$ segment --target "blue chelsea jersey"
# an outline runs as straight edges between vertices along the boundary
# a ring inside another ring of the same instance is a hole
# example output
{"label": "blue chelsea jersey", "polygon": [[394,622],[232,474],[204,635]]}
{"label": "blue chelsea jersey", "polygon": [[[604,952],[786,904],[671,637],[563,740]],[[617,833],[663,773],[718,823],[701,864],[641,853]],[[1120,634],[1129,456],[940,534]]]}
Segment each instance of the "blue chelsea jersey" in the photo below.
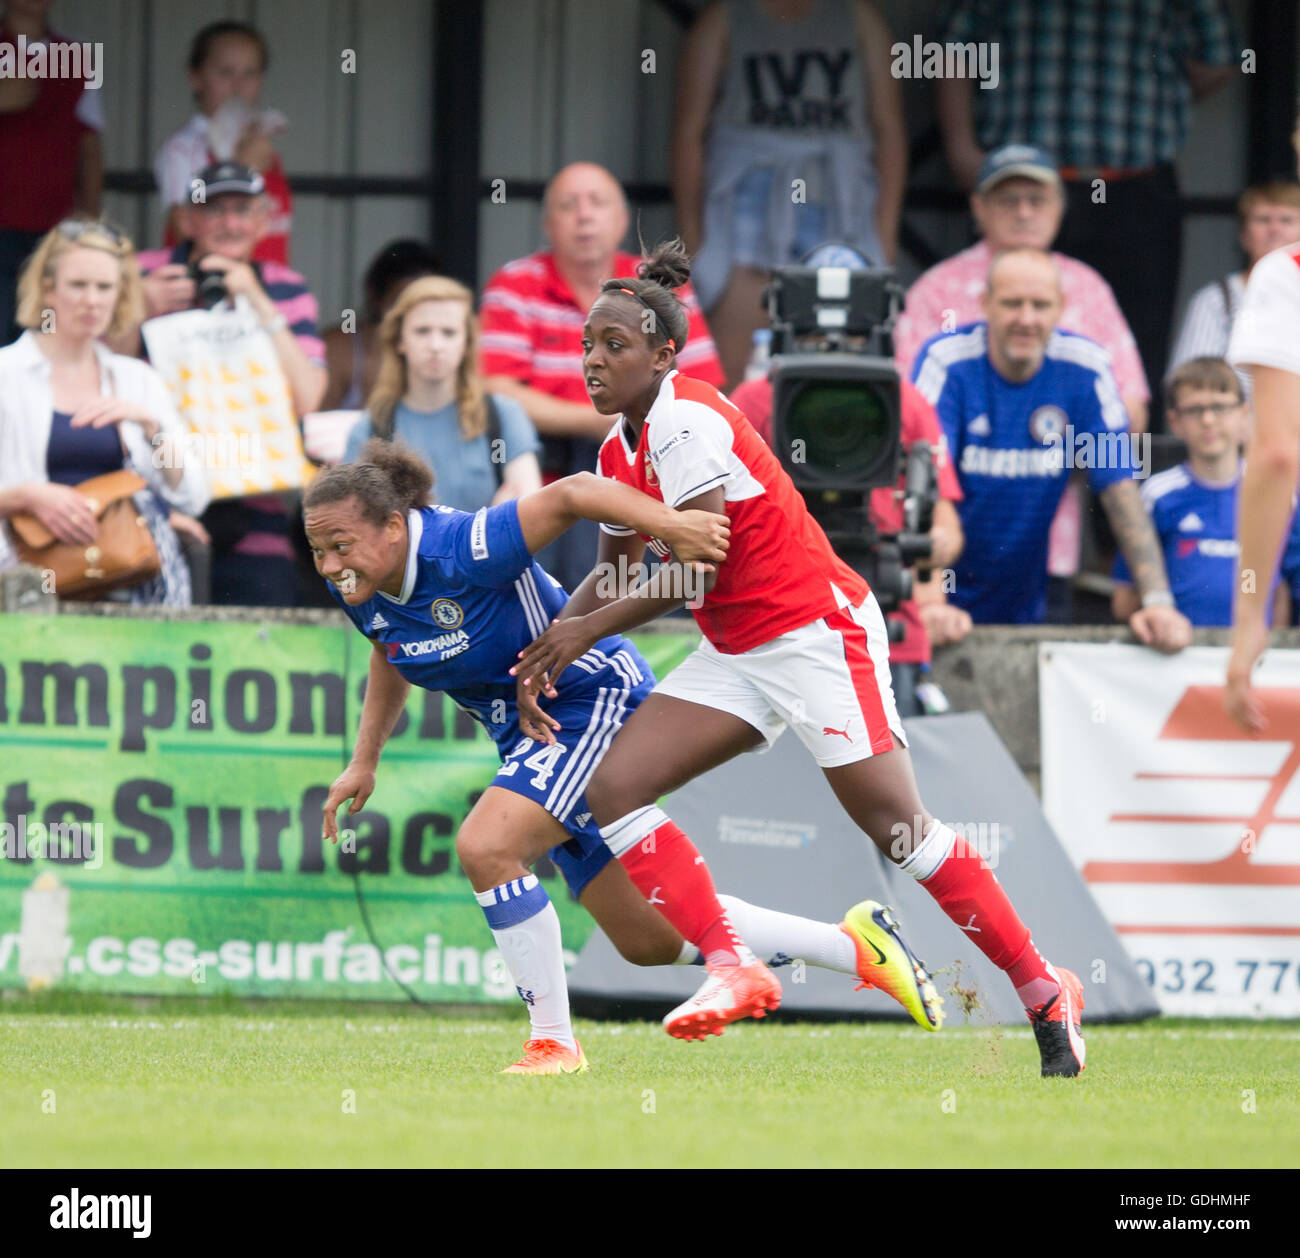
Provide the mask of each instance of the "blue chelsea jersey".
{"label": "blue chelsea jersey", "polygon": [[1084,337],[1056,330],[1052,333],[1037,373],[1021,383],[1002,378],[990,360],[986,324],[980,321],[931,338],[919,352],[913,368],[913,382],[936,410],[964,493],[958,509],[967,543],[955,567],[955,585],[949,600],[968,611],[976,623],[1034,623],[1043,620],[1046,606],[1049,529],[1072,470],[1086,467],[1094,494],[1141,471],[1105,349]]}
{"label": "blue chelsea jersey", "polygon": [[[542,633],[568,600],[563,588],[532,559],[523,538],[515,500],[470,514],[441,506],[408,511],[409,550],[403,587],[399,597],[380,593],[360,605],[348,606],[333,584],[327,588],[362,634],[385,649],[387,657],[409,682],[424,689],[445,691],[455,702],[481,722],[499,746],[518,737],[514,679],[508,674],[520,651]],[[566,670],[556,686],[565,697],[575,698],[609,684],[612,670],[634,668],[653,676],[631,644],[616,636],[602,640]]]}
{"label": "blue chelsea jersey", "polygon": [[[1239,551],[1237,524],[1242,470],[1231,484],[1213,485],[1198,480],[1186,462],[1151,477],[1142,487],[1142,499],[1162,546],[1166,570],[1176,606],[1194,625],[1208,627],[1231,626]],[[1272,588],[1279,578],[1286,580],[1294,605],[1300,588],[1300,517],[1293,518]],[[1115,562],[1113,573],[1117,581],[1132,585],[1132,575],[1122,555]],[[1268,615],[1270,624],[1274,598],[1269,594]]]}

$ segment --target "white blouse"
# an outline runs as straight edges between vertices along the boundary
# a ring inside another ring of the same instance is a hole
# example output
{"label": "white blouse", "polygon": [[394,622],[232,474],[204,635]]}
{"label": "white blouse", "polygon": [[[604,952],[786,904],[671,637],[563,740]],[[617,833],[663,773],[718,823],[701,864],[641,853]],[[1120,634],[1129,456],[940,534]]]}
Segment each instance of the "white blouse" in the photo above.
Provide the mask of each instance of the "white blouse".
{"label": "white blouse", "polygon": [[[0,490],[21,484],[47,481],[47,452],[53,413],[50,362],[37,343],[38,334],[28,329],[15,343],[0,349]],[[185,448],[188,428],[175,409],[162,377],[145,361],[113,353],[97,342],[93,347],[100,367],[101,395],[139,404],[142,410],[159,423],[159,436],[170,436],[178,456]],[[188,515],[198,515],[207,507],[211,496],[205,469],[194,457],[182,458],[182,477],[175,488],[168,484],[163,468],[154,464],[155,451],[140,424],[126,420],[119,425],[130,465],[164,501]],[[9,526],[0,527],[0,572],[16,565],[18,560]]]}

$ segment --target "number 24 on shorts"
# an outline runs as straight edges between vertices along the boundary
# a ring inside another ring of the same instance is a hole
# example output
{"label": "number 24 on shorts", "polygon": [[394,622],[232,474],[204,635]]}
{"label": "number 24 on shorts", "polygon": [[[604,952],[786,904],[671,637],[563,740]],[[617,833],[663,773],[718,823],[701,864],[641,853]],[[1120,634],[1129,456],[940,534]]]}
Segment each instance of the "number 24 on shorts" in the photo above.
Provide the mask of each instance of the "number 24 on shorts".
{"label": "number 24 on shorts", "polygon": [[[513,776],[518,770],[521,763],[525,768],[537,770],[530,784],[537,789],[544,789],[554,772],[559,761],[568,751],[567,747],[559,743],[539,746],[531,739],[524,739],[519,742],[510,754],[496,776],[501,777]],[[531,748],[538,748],[534,753],[522,761],[516,758]]]}

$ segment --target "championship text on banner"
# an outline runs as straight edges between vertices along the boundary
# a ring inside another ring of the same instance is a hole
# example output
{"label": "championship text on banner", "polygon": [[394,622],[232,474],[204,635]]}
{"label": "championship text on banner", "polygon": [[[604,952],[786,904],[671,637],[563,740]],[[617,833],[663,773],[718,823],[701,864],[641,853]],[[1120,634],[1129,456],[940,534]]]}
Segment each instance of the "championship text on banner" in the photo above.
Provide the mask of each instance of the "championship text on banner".
{"label": "championship text on banner", "polygon": [[[338,823],[355,837],[337,847],[321,839],[322,805],[331,783],[351,757],[371,648],[350,627],[147,622],[70,616],[0,619],[0,986],[61,986],[96,991],[405,999],[389,971],[424,999],[454,1003],[513,999],[515,992],[454,853],[456,829],[497,769],[496,750],[483,730],[444,696],[414,689],[379,765],[374,793],[363,811]],[[547,861],[537,866],[560,915],[567,950],[576,955],[593,927]],[[661,634],[639,638],[638,645],[661,677],[695,646],[694,636]],[[371,943],[360,913],[352,874],[356,872],[378,944]]]}
{"label": "championship text on banner", "polygon": [[1259,738],[1249,737],[1229,719],[1222,705],[1227,649],[1191,648],[1172,658],[1137,647],[1051,643],[1039,647],[1043,801],[1047,817],[1166,1014],[1207,1016],[1300,1015],[1300,651],[1268,651],[1252,683],[1265,706],[1269,727]]}
{"label": "championship text on banner", "polygon": [[287,384],[269,335],[260,327],[256,313],[242,295],[230,306],[180,312],[146,321],[141,328],[151,361],[166,383],[175,406],[191,430],[189,440],[195,456],[208,471],[213,497],[217,499],[300,488],[313,471],[304,457],[301,438]]}

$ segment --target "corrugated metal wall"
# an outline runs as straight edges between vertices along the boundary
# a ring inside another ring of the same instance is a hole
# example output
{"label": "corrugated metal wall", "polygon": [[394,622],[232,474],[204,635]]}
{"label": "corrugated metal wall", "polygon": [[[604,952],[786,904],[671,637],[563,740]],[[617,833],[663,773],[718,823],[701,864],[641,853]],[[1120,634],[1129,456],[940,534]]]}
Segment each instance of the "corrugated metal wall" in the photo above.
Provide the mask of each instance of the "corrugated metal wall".
{"label": "corrugated metal wall", "polygon": [[[105,47],[106,164],[111,171],[150,170],[157,147],[191,112],[184,62],[191,37],[204,23],[226,16],[253,21],[265,31],[273,53],[263,103],[283,109],[292,124],[280,147],[290,176],[430,176],[435,7],[450,0],[60,0],[52,13],[56,27],[74,38],[102,41]],[[544,180],[563,163],[581,158],[600,161],[626,182],[666,183],[674,80],[681,30],[669,8],[655,0],[486,0],[481,176],[506,179],[505,204],[480,204],[480,281],[504,261],[536,248],[541,240],[537,202],[511,192],[511,181]],[[430,209],[420,196],[339,197],[296,192],[293,262],[319,296],[325,323],[358,300],[358,278],[373,250],[395,234],[427,235]],[[1245,82],[1240,78],[1196,110],[1193,132],[1179,164],[1185,193],[1207,196],[1236,195],[1244,171]],[[1238,265],[1234,225],[1221,218],[1201,216],[1187,220],[1182,294]],[[934,35],[942,0],[877,0],[897,38]],[[106,207],[146,245],[158,243],[161,217],[154,196],[119,192]],[[911,219],[927,239],[947,253],[966,243],[966,222],[955,216],[923,211]],[[930,83],[904,84],[910,133],[920,135],[934,119]],[[670,206],[644,206],[640,222],[647,241],[672,229]],[[913,180],[933,187],[948,182],[941,156],[915,170]],[[1247,0],[1230,0],[1240,31],[1247,30]],[[341,53],[355,48],[357,73],[341,73]],[[643,73],[644,51],[654,52],[655,74]],[[916,273],[905,261],[903,279]]]}
{"label": "corrugated metal wall", "polygon": [[[159,145],[194,112],[185,71],[191,37],[206,23],[228,17],[253,22],[265,33],[272,53],[262,104],[283,110],[291,124],[278,146],[291,181],[295,175],[427,176],[431,146],[433,5],[392,0],[59,0],[51,19],[56,28],[77,39],[102,41],[105,47],[104,105],[109,123],[104,145],[106,168],[116,171],[150,170]],[[429,203],[422,197],[333,197],[296,191],[292,264],[305,275],[321,303],[323,323],[337,322],[341,308],[355,304],[358,278],[369,256],[384,241],[398,235],[428,235]],[[108,196],[105,209],[145,246],[160,244],[162,217],[156,195],[119,193]],[[355,50],[356,74],[342,73],[342,52]]]}

